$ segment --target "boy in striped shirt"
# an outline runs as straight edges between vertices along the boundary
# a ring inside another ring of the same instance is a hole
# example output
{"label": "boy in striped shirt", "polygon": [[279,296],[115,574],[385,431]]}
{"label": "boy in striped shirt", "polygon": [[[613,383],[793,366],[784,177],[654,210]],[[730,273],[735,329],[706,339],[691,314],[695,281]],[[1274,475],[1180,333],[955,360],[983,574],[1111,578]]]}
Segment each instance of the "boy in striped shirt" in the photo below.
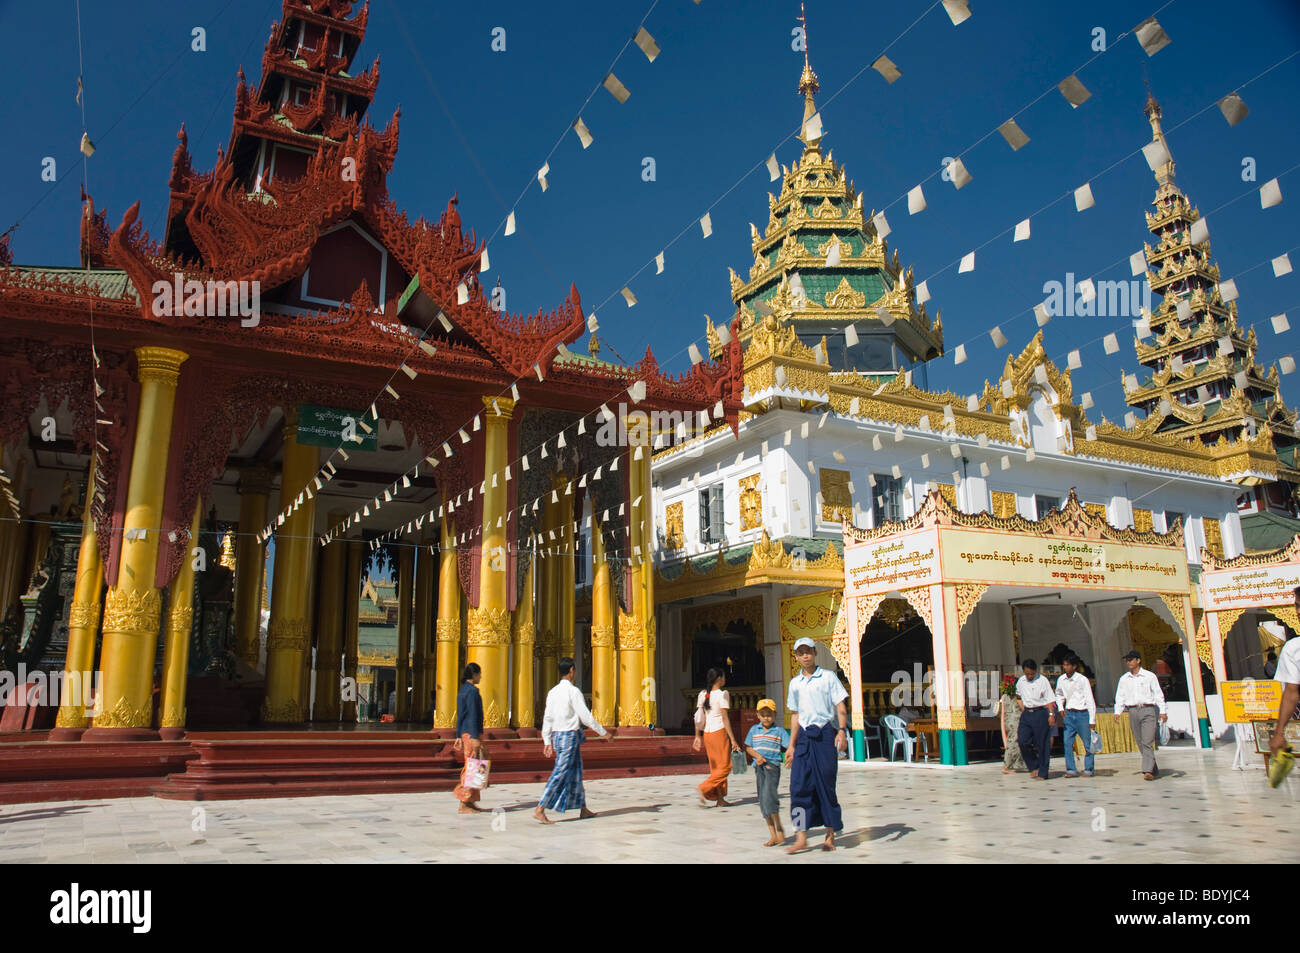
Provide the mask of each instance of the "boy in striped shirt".
{"label": "boy in striped shirt", "polygon": [[782,751],[789,746],[790,737],[785,728],[774,724],[776,709],[774,701],[766,698],[759,701],[757,708],[759,723],[751,727],[744,741],[745,750],[754,760],[759,806],[769,830],[769,838],[763,846],[776,846],[782,844],[786,836],[781,825],[778,800],[778,789],[781,771]]}

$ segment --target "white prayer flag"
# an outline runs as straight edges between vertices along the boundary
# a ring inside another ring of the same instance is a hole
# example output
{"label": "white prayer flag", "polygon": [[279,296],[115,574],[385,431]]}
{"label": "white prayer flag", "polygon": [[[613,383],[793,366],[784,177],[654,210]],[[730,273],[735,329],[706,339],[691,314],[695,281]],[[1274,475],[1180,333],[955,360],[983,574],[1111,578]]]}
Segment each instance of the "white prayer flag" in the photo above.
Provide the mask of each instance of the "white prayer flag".
{"label": "white prayer flag", "polygon": [[961,158],[955,158],[947,167],[952,182],[955,188],[959,190],[972,179]]}
{"label": "white prayer flag", "polygon": [[990,469],[987,462],[982,461],[979,468],[981,477],[987,478],[990,474]]}
{"label": "white prayer flag", "polygon": [[1272,316],[1271,321],[1275,334],[1281,334],[1289,329],[1289,322],[1285,313]]}
{"label": "white prayer flag", "polygon": [[512,210],[508,215],[503,235],[508,236],[515,234],[516,230],[516,221],[515,212]]}
{"label": "white prayer flag", "polygon": [[1155,18],[1151,17],[1139,24],[1135,29],[1136,38],[1149,57],[1154,55],[1170,43],[1170,39]]}
{"label": "white prayer flag", "polygon": [[954,355],[954,364],[959,365],[963,363],[967,360],[966,350],[964,344],[960,344],[955,348]]}
{"label": "white prayer flag", "polygon": [[1089,409],[1093,406],[1091,392],[1084,392],[1080,399],[1080,408],[1084,410]]}
{"label": "white prayer flag", "polygon": [[490,262],[488,249],[485,246],[480,258],[480,272],[485,272],[490,270]]}
{"label": "white prayer flag", "polygon": [[1089,182],[1075,189],[1074,196],[1077,211],[1082,211],[1094,206],[1095,202],[1091,190]]}
{"label": "white prayer flag", "polygon": [[547,176],[550,172],[549,163],[547,163],[537,171],[536,176],[543,192],[544,192],[549,188],[548,183]]}
{"label": "white prayer flag", "polygon": [[1234,126],[1244,119],[1250,111],[1239,95],[1234,92],[1222,98],[1217,104],[1229,125]]}
{"label": "white prayer flag", "polygon": [[856,331],[855,325],[849,324],[845,329],[845,341],[847,347],[856,347],[859,343],[859,337]]}
{"label": "white prayer flag", "polygon": [[1027,218],[1016,224],[1012,243],[1027,240],[1030,236],[1030,219]]}
{"label": "white prayer flag", "polygon": [[908,210],[910,215],[916,214],[926,209],[927,205],[921,185],[917,185],[908,192]]}
{"label": "white prayer flag", "polygon": [[[719,339],[721,345],[726,346],[730,344],[732,339],[731,332],[726,324],[719,324],[714,328]],[[705,315],[706,319],[709,317]]]}
{"label": "white prayer flag", "polygon": [[1260,200],[1262,209],[1266,209],[1277,205],[1281,203],[1282,199],[1279,182],[1277,178],[1273,178],[1260,187]]}
{"label": "white prayer flag", "polygon": [[638,300],[629,287],[624,287],[620,292],[624,298],[629,308],[634,307]]}
{"label": "white prayer flag", "polygon": [[700,219],[700,223],[704,239],[710,237],[712,233],[711,215],[706,212],[704,216]]}
{"label": "white prayer flag", "polygon": [[1017,151],[1031,140],[1017,124],[1014,119],[1009,119],[998,127],[998,131],[1013,151]]}
{"label": "white prayer flag", "polygon": [[584,150],[588,148],[593,142],[593,137],[581,117],[579,117],[574,122],[572,127],[578,136]]}
{"label": "white prayer flag", "polygon": [[819,112],[808,118],[803,127],[803,138],[809,142],[814,142],[820,139],[823,134],[822,121]]}
{"label": "white prayer flag", "polygon": [[973,271],[975,266],[975,252],[971,251],[962,258],[959,265],[959,274]]}
{"label": "white prayer flag", "polygon": [[634,41],[644,54],[649,62],[653,62],[661,51],[653,37],[644,27],[640,27],[634,37]]}
{"label": "white prayer flag", "polygon": [[1001,382],[1000,388],[1002,396],[1006,398],[1012,397],[1014,393],[1014,387],[1010,379],[1003,378]]}
{"label": "white prayer flag", "polygon": [[766,167],[770,177],[770,181],[776,181],[780,176],[780,168],[774,153],[772,153],[766,163]]}
{"label": "white prayer flag", "polygon": [[976,413],[979,409],[979,396],[975,394],[968,395],[966,408],[968,413]]}
{"label": "white prayer flag", "polygon": [[959,25],[971,16],[968,4],[968,0],[943,0],[943,7],[954,25]]}
{"label": "white prayer flag", "polygon": [[1191,224],[1190,233],[1190,242],[1194,245],[1208,240],[1209,236],[1207,222],[1205,218],[1200,218]]}
{"label": "white prayer flag", "polygon": [[637,380],[629,389],[629,394],[634,403],[639,403],[645,398],[647,387],[645,380]]}
{"label": "white prayer flag", "polygon": [[[882,449],[882,443],[879,435],[874,435],[872,441],[873,451],[880,452]],[[874,480],[872,484],[874,487]]]}
{"label": "white prayer flag", "polygon": [[1085,439],[1090,442],[1096,440],[1096,429],[1095,425],[1090,425],[1086,428],[1085,435]]}
{"label": "white prayer flag", "polygon": [[1153,140],[1141,148],[1149,168],[1154,172],[1158,172],[1166,164],[1171,161],[1171,157],[1165,144],[1159,140]]}
{"label": "white prayer flag", "polygon": [[894,479],[901,479],[901,470],[900,466],[895,464],[891,468],[891,473]]}
{"label": "white prayer flag", "polygon": [[1219,281],[1218,287],[1222,301],[1226,303],[1236,299],[1238,296],[1237,288],[1233,279]]}
{"label": "white prayer flag", "polygon": [[825,262],[826,267],[838,267],[841,263],[841,255],[839,242],[830,247]]}
{"label": "white prayer flag", "polygon": [[872,68],[879,72],[889,85],[893,83],[901,76],[901,73],[893,62],[886,56],[881,55],[872,65]]}
{"label": "white prayer flag", "polygon": [[930,294],[927,281],[921,281],[916,287],[916,302],[919,306],[930,300]]}
{"label": "white prayer flag", "polygon": [[1136,276],[1145,274],[1147,270],[1147,262],[1145,256],[1144,250],[1139,250],[1131,255],[1129,261],[1130,263],[1131,275]]}
{"label": "white prayer flag", "polygon": [[1082,364],[1079,350],[1075,349],[1070,351],[1067,357],[1067,365],[1069,369],[1074,370],[1081,368]]}
{"label": "white prayer flag", "polygon": [[1072,108],[1076,108],[1088,99],[1092,95],[1073,73],[1058,84],[1058,89]]}
{"label": "white prayer flag", "polygon": [[1081,302],[1090,302],[1096,298],[1096,291],[1094,283],[1091,279],[1082,279],[1076,286],[1081,298]]}
{"label": "white prayer flag", "polygon": [[1218,338],[1218,352],[1220,356],[1225,356],[1234,353],[1235,349],[1230,337],[1226,335]]}
{"label": "white prayer flag", "polygon": [[1034,310],[1036,321],[1039,327],[1045,326],[1052,319],[1045,302],[1035,305]]}
{"label": "white prayer flag", "polygon": [[877,309],[877,316],[886,327],[890,327],[895,320],[893,315],[883,306]]}
{"label": "white prayer flag", "polygon": [[1190,321],[1192,314],[1191,303],[1186,299],[1180,299],[1176,305],[1176,314],[1179,321],[1184,322]]}
{"label": "white prayer flag", "polygon": [[468,286],[463,282],[458,284],[457,291],[457,303],[461,305],[468,303],[469,298]]}
{"label": "white prayer flag", "polygon": [[995,326],[989,333],[994,346],[999,349],[1007,343],[1007,339],[1001,331],[999,326]]}
{"label": "white prayer flag", "polygon": [[1116,334],[1112,333],[1106,335],[1103,341],[1104,350],[1108,354],[1113,354],[1119,352],[1119,346]]}
{"label": "white prayer flag", "polygon": [[665,253],[662,251],[657,254],[655,259],[656,265],[656,274],[662,274],[664,270],[665,257]]}
{"label": "white prayer flag", "polygon": [[1271,264],[1275,277],[1281,277],[1292,272],[1292,267],[1288,255],[1285,253],[1271,260]]}
{"label": "white prayer flag", "polygon": [[616,76],[612,71],[606,75],[602,85],[620,104],[626,103],[630,95],[626,87]]}
{"label": "white prayer flag", "polygon": [[1296,365],[1292,356],[1287,355],[1279,358],[1279,368],[1282,374],[1289,374],[1294,372]]}
{"label": "white prayer flag", "polygon": [[877,233],[878,238],[884,240],[892,230],[888,223],[885,213],[882,211],[873,216],[872,221]]}
{"label": "white prayer flag", "polygon": [[688,352],[692,365],[699,364],[702,360],[702,356],[697,344],[691,343],[688,348]]}

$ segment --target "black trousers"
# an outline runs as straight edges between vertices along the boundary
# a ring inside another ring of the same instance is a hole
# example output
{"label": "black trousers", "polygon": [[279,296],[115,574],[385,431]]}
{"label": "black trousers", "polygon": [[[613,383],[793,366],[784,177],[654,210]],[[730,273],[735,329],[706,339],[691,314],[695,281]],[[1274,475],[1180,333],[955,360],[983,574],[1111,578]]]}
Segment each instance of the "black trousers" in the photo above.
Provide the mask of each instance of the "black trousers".
{"label": "black trousers", "polygon": [[1048,720],[1049,712],[1046,707],[1023,711],[1018,731],[1018,740],[1030,772],[1037,771],[1042,779],[1047,779],[1049,775],[1051,728]]}

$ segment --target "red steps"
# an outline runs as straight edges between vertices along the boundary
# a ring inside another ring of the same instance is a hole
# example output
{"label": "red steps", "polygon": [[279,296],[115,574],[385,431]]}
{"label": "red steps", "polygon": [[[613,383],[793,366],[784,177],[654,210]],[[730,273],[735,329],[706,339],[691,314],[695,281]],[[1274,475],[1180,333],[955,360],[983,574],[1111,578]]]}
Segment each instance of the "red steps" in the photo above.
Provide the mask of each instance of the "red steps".
{"label": "red steps", "polygon": [[147,796],[162,777],[185,770],[186,762],[197,755],[187,742],[141,742],[122,744],[83,742],[60,743],[39,741],[0,744],[0,804],[120,797]]}

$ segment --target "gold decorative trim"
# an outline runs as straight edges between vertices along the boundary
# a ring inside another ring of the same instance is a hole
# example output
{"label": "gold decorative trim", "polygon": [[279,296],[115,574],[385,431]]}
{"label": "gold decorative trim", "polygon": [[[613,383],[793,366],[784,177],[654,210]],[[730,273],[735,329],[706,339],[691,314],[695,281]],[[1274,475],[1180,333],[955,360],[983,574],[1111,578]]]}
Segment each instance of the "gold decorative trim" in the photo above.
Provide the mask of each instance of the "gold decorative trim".
{"label": "gold decorative trim", "polygon": [[84,629],[93,632],[98,628],[101,608],[100,602],[90,603],[75,602],[70,606],[68,624],[69,629]]}
{"label": "gold decorative trim", "polygon": [[455,727],[456,721],[455,713],[454,709],[450,711],[445,711],[441,709],[435,709],[433,723],[434,728],[441,729],[450,729]]}
{"label": "gold decorative trim", "polygon": [[289,699],[278,705],[272,705],[269,700],[264,700],[261,710],[261,718],[263,722],[272,723],[298,723],[305,720],[302,706],[294,699]]}
{"label": "gold decorative trim", "polygon": [[94,727],[101,728],[149,728],[151,721],[151,712],[148,707],[134,708],[128,702],[125,697],[121,697],[111,709],[95,715],[94,720]]}
{"label": "gold decorative trim", "polygon": [[615,633],[613,624],[593,624],[591,630],[591,644],[593,647],[612,648],[615,644]]}
{"label": "gold decorative trim", "polygon": [[759,486],[761,479],[761,474],[756,473],[738,480],[739,498],[740,528],[742,532],[762,526],[762,492]]}
{"label": "gold decorative trim", "polygon": [[310,643],[310,635],[308,623],[305,619],[282,618],[278,619],[273,618],[268,625],[267,646],[267,654],[277,651],[306,651]]}
{"label": "gold decorative trim", "polygon": [[185,603],[178,603],[173,605],[169,614],[169,630],[184,638],[188,638],[193,624],[193,608],[191,604]]}
{"label": "gold decorative trim", "polygon": [[516,625],[515,632],[515,643],[518,645],[529,645],[535,643],[535,628],[533,622],[527,622]]}
{"label": "gold decorative trim", "polygon": [[1218,623],[1221,641],[1221,645],[1225,641],[1229,633],[1246,609],[1225,609],[1217,612]]}
{"label": "gold decorative trim", "polygon": [[684,524],[684,503],[680,501],[666,505],[665,513],[665,550],[674,551],[682,549],[685,545]]}
{"label": "gold decorative trim", "polygon": [[966,730],[967,726],[965,709],[937,709],[937,727],[942,730]]}
{"label": "gold decorative trim", "polygon": [[932,608],[932,597],[928,586],[919,586],[908,589],[899,590],[899,594],[914,608],[933,636],[934,630]]}
{"label": "gold decorative trim", "polygon": [[182,351],[159,347],[137,347],[135,351],[138,366],[137,377],[141,383],[156,382],[172,386],[177,384],[181,366],[190,357]]}
{"label": "gold decorative trim", "polygon": [[1266,611],[1272,614],[1292,629],[1295,633],[1300,633],[1300,615],[1294,605],[1281,605],[1267,607]]}
{"label": "gold decorative trim", "polygon": [[623,726],[644,726],[646,722],[644,711],[639,700],[637,700],[630,711],[618,706],[618,725]]}
{"label": "gold decorative trim", "polygon": [[152,588],[143,590],[123,589],[115,587],[108,590],[104,612],[104,633],[120,633],[152,636],[158,634],[161,612],[161,601],[160,590]]}
{"label": "gold decorative trim", "polygon": [[957,631],[960,632],[965,622],[977,606],[980,600],[989,587],[989,584],[971,583],[969,584],[958,584],[954,586],[956,593]]}
{"label": "gold decorative trim", "polygon": [[1205,665],[1213,670],[1214,665],[1211,647],[1209,641],[1199,641],[1195,643],[1198,656]]}
{"label": "gold decorative trim", "polygon": [[459,642],[461,624],[461,620],[459,616],[448,618],[440,618],[436,620],[436,633],[435,638],[436,642]]}
{"label": "gold decorative trim", "polygon": [[160,726],[165,728],[176,727],[181,728],[185,727],[187,710],[186,706],[173,703],[167,706],[166,710],[161,719]]}
{"label": "gold decorative trim", "polygon": [[650,615],[645,621],[644,627],[647,650],[653,655],[657,647],[657,621],[654,615]]}
{"label": "gold decorative trim", "polygon": [[865,630],[876,615],[880,607],[888,597],[887,592],[874,595],[857,597],[858,623],[859,630],[856,640],[860,643]]}
{"label": "gold decorative trim", "polygon": [[821,516],[822,521],[839,523],[844,521],[853,522],[852,496],[849,487],[851,476],[849,471],[823,467],[820,471],[820,486],[822,499]]}
{"label": "gold decorative trim", "polygon": [[1241,555],[1230,558],[1224,558],[1218,554],[1202,552],[1202,572],[1249,567],[1270,566],[1285,563],[1300,563],[1300,534],[1296,534],[1282,549]]}
{"label": "gold decorative trim", "polygon": [[467,632],[467,644],[471,646],[480,645],[508,645],[510,641],[510,615],[508,610],[497,608],[471,608],[468,615]]}
{"label": "gold decorative trim", "polygon": [[619,651],[643,650],[645,646],[645,634],[640,620],[633,615],[629,615],[620,611],[618,617],[618,647]]}
{"label": "gold decorative trim", "polygon": [[[483,407],[489,412],[485,415],[488,422],[497,421],[504,422],[512,418],[516,403],[513,399],[496,396],[481,396]],[[500,413],[496,413],[499,407]]]}
{"label": "gold decorative trim", "polygon": [[85,714],[82,706],[61,705],[56,715],[56,727],[65,728],[79,728],[86,727],[89,721]]}
{"label": "gold decorative trim", "polygon": [[1158,593],[1160,598],[1168,608],[1178,628],[1183,634],[1187,634],[1187,623],[1185,615],[1185,605],[1186,597],[1176,593]]}
{"label": "gold decorative trim", "polygon": [[491,698],[484,713],[484,728],[502,728],[507,727],[507,718],[499,709],[494,698]]}

